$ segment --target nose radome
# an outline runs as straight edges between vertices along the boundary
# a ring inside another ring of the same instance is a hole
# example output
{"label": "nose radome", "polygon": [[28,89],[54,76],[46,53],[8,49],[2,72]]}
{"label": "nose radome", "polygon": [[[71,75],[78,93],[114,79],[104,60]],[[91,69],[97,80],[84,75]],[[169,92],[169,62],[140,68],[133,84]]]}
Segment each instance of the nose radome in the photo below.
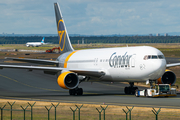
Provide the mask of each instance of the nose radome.
{"label": "nose radome", "polygon": [[155,72],[156,70],[155,74],[158,76],[156,77],[160,77],[164,74],[166,67],[166,61],[164,60],[156,60],[158,61],[154,62],[154,66],[153,64],[154,68]]}

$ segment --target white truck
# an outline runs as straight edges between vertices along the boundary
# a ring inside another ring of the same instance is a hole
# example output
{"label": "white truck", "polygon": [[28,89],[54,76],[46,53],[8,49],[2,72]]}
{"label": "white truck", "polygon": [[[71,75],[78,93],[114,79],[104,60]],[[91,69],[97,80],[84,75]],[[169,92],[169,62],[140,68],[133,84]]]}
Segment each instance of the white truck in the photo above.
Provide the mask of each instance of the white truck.
{"label": "white truck", "polygon": [[176,88],[171,88],[171,85],[169,84],[158,84],[154,85],[152,88],[148,89],[145,89],[141,91],[137,90],[136,89],[135,96],[137,97],[141,96],[152,97],[159,97],[164,96],[165,97],[172,96],[176,96],[177,95],[176,92]]}

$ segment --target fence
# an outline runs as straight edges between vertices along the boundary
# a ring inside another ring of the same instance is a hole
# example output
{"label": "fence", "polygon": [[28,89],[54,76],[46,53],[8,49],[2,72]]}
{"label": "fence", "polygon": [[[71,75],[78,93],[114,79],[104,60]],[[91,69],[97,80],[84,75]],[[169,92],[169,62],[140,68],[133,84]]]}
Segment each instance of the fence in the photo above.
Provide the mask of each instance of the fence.
{"label": "fence", "polygon": [[49,102],[45,103],[39,102],[40,103],[32,102],[22,103],[20,102],[16,104],[16,102],[8,102],[4,103],[0,103],[1,107],[0,106],[1,114],[1,120],[6,120],[6,119],[10,120],[15,119],[21,119],[36,120],[43,119],[51,120],[49,119],[57,120],[55,119],[68,120],[78,120],[82,119],[83,120],[95,120],[99,119],[100,120],[110,119],[115,120],[129,120],[134,119],[132,120],[147,119],[152,120],[152,119],[156,120],[161,119],[165,120],[168,119],[178,120],[180,117],[180,110],[178,109],[155,108],[148,108],[136,107],[132,106],[132,107],[125,106],[101,105],[97,105],[86,104],[84,105],[80,104],[76,104],[56,103],[52,103],[50,104]]}

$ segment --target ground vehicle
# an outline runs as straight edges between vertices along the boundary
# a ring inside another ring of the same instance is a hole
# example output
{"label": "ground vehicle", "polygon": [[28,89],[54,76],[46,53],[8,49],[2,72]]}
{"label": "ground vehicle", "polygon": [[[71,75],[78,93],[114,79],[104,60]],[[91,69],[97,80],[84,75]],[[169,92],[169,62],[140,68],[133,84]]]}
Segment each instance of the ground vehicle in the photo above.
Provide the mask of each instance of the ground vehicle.
{"label": "ground vehicle", "polygon": [[136,90],[135,95],[137,97],[142,96],[151,97],[155,97],[166,96],[164,97],[172,96],[176,96],[176,89],[175,88],[171,88],[171,85],[169,84],[157,84],[152,87],[153,88],[142,90],[143,91]]}
{"label": "ground vehicle", "polygon": [[46,53],[52,53],[57,49],[60,53],[60,48],[58,47],[54,47],[56,48],[46,50]]}

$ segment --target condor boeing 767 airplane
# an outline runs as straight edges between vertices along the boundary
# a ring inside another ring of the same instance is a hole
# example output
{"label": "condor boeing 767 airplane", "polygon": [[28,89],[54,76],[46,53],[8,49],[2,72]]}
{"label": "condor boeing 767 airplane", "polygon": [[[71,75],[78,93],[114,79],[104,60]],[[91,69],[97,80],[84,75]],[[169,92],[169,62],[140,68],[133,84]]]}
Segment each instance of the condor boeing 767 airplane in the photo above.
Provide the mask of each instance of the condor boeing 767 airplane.
{"label": "condor boeing 767 airplane", "polygon": [[58,36],[61,54],[56,61],[52,61],[36,59],[27,59],[11,58],[11,59],[19,61],[31,62],[36,63],[43,64],[56,65],[56,67],[51,67],[29,66],[7,65],[0,65],[0,68],[13,68],[20,69],[39,70],[43,70],[45,74],[57,75],[57,82],[59,86],[65,89],[69,89],[69,95],[83,95],[83,89],[78,87],[81,82],[86,81],[93,81],[104,82],[102,81],[111,82],[127,82],[131,85],[125,88],[124,90],[126,94],[134,94],[137,87],[134,87],[134,82],[144,82],[151,83],[155,81],[159,83],[166,84],[174,84],[176,81],[176,76],[172,71],[166,70],[166,68],[174,66],[180,65],[180,63],[171,64],[167,64],[164,56],[162,52],[155,48],[146,46],[136,47],[130,47],[108,48],[99,49],[79,50],[74,50],[71,44],[61,12],[58,3],[54,3],[55,13],[57,26]]}

